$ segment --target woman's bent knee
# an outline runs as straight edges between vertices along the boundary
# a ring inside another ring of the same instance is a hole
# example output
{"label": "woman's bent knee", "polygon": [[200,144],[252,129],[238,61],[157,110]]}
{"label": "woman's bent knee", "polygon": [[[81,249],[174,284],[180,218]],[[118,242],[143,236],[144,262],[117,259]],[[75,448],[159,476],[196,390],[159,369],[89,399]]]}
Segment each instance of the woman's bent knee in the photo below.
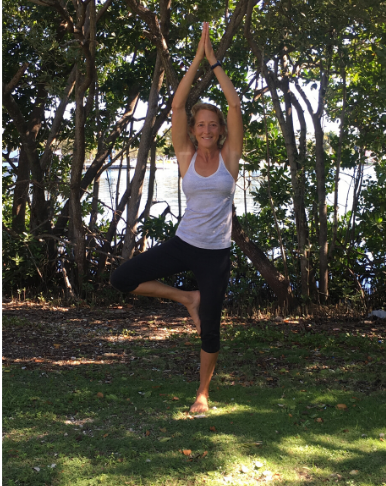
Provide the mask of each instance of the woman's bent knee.
{"label": "woman's bent knee", "polygon": [[116,289],[122,292],[131,292],[138,287],[139,283],[135,278],[134,280],[128,271],[124,268],[126,264],[122,264],[117,270],[115,270],[110,279],[111,285]]}
{"label": "woman's bent knee", "polygon": [[220,334],[218,333],[211,333],[205,334],[205,333],[201,335],[202,343],[201,349],[206,352],[209,353],[215,353],[219,351],[220,349]]}

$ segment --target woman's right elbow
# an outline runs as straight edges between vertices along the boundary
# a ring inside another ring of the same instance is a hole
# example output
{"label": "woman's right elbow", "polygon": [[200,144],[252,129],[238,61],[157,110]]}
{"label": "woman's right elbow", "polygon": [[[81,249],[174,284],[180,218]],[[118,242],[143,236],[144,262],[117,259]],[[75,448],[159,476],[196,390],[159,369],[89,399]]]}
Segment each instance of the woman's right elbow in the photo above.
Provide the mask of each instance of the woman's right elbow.
{"label": "woman's right elbow", "polygon": [[172,105],[172,112],[174,113],[178,111],[185,111],[185,104],[187,103],[176,100],[173,100]]}

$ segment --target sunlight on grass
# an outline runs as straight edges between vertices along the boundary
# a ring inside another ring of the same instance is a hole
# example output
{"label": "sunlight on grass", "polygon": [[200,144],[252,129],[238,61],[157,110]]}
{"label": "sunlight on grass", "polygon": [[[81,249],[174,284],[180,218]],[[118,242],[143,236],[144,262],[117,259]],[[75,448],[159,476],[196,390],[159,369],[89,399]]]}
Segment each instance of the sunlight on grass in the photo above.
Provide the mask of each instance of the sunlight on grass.
{"label": "sunlight on grass", "polygon": [[[53,486],[91,486],[103,484],[110,486],[185,486],[189,485],[202,486],[266,484],[293,486],[309,485],[324,486],[328,482],[351,486],[380,486],[386,482],[386,446],[380,434],[386,432],[386,401],[382,386],[384,375],[384,350],[375,343],[322,335],[286,336],[274,329],[239,329],[227,325],[226,353],[219,359],[219,369],[211,384],[211,407],[203,419],[192,419],[189,410],[197,388],[197,357],[193,354],[196,350],[185,345],[187,337],[175,338],[170,346],[156,348],[148,341],[123,343],[132,358],[124,363],[95,361],[70,363],[60,371],[43,368],[48,362],[34,363],[34,369],[21,369],[22,363],[8,365],[3,379],[4,485]],[[372,359],[368,361],[367,345],[371,350]],[[155,364],[162,372],[153,370]]]}

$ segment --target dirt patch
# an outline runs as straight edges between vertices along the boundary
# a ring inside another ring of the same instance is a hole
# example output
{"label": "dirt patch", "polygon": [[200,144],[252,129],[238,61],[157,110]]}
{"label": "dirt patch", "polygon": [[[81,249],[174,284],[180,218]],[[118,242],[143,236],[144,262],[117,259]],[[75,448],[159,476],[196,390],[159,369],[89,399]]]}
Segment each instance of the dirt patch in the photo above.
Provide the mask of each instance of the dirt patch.
{"label": "dirt patch", "polygon": [[[136,359],[131,350],[134,346],[145,342],[159,349],[175,347],[175,337],[183,338],[183,342],[186,346],[187,365],[186,373],[196,373],[197,349],[188,349],[192,346],[199,347],[193,323],[184,307],[174,303],[153,301],[151,305],[144,305],[140,302],[107,308],[73,307],[56,307],[51,305],[26,302],[8,302],[3,304],[3,364],[7,365],[16,363],[27,368],[39,366],[56,367],[95,363],[99,364],[126,363]],[[320,333],[339,334],[343,332],[359,334],[371,338],[375,343],[384,340],[386,333],[386,319],[371,319],[349,315],[331,315],[303,318],[284,318],[260,315],[249,319],[232,316],[224,317],[222,324],[224,331],[227,325],[235,325],[244,327],[269,326],[288,334]],[[266,372],[268,360],[256,354],[256,366],[260,365],[261,372]],[[275,368],[283,365],[280,360],[276,360]],[[182,363],[176,362],[176,367],[180,372]],[[319,368],[324,363],[320,362],[316,364]],[[188,360],[195,363],[188,366]]]}

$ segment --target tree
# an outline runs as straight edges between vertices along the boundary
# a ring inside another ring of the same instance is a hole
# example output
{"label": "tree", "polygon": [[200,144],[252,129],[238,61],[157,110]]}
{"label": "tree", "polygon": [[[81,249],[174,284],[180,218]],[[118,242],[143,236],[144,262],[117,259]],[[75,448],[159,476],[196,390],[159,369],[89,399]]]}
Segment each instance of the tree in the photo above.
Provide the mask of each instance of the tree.
{"label": "tree", "polygon": [[[326,176],[327,168],[322,120],[326,109],[328,91],[334,84],[342,71],[342,52],[352,44],[357,32],[376,31],[373,27],[375,18],[381,14],[383,7],[377,2],[358,2],[354,7],[347,1],[334,6],[329,2],[296,2],[280,1],[265,2],[262,9],[254,9],[256,2],[250,0],[245,29],[245,34],[255,58],[255,66],[263,78],[269,91],[278,121],[285,141],[288,160],[291,170],[294,209],[297,229],[298,247],[301,259],[302,294],[306,299],[309,295],[310,277],[312,273],[310,266],[310,247],[305,196],[307,146],[306,142],[307,128],[302,106],[306,107],[312,121],[315,146],[314,150],[317,192],[317,225],[319,256],[319,282],[318,293],[323,301],[328,299],[328,219],[326,197]],[[305,89],[306,85],[319,92],[315,110]],[[294,113],[296,113],[300,127],[300,132],[297,138],[294,122]],[[346,109],[345,99],[342,110]],[[341,93],[344,100],[347,94]],[[367,45],[371,43],[368,36]]]}
{"label": "tree", "polygon": [[[68,293],[82,294],[85,288],[102,283],[109,263],[144,249],[144,240],[138,211],[149,152],[159,151],[158,132],[169,116],[173,94],[185,68],[190,64],[203,20],[212,19],[213,46],[242,98],[245,129],[245,168],[260,171],[262,183],[254,195],[261,211],[258,219],[249,214],[241,228],[235,215],[234,232],[237,242],[278,297],[281,307],[295,302],[295,297],[317,301],[327,299],[329,283],[342,296],[348,279],[358,289],[368,268],[379,278],[381,265],[364,263],[362,238],[369,238],[374,222],[383,217],[382,202],[363,175],[371,151],[372,160],[381,160],[385,145],[385,56],[382,18],[385,6],[374,0],[332,4],[327,0],[271,0],[257,5],[253,0],[242,0],[225,6],[222,2],[175,3],[164,0],[140,3],[135,0],[76,0],[67,3],[60,0],[9,1],[3,2],[3,74],[3,156],[9,163],[10,177],[5,179],[4,190],[10,189],[3,218],[10,269],[18,262],[18,277],[22,280],[32,242],[39,257],[25,273],[33,284],[63,276]],[[133,177],[127,168],[127,190],[115,201],[108,227],[98,224],[100,176],[115,160],[130,156],[136,150],[137,162]],[[207,64],[203,63],[196,77],[187,106],[188,111],[200,96],[207,95],[225,110],[227,106]],[[355,168],[354,206],[350,214],[341,219],[337,213],[340,168]],[[149,104],[143,127],[134,130],[138,99]],[[340,120],[340,133],[324,134],[323,119]],[[127,211],[126,235],[117,235],[117,225]],[[329,209],[326,196],[335,191],[335,203]],[[19,148],[19,162],[14,164],[9,154]],[[150,189],[144,219],[152,202]],[[317,107],[312,104],[311,93],[317,93]],[[370,209],[370,200],[382,206]],[[376,237],[368,248],[377,248]],[[16,252],[25,252],[24,261]],[[376,262],[384,254],[379,249]],[[382,171],[375,174],[382,181]]]}

